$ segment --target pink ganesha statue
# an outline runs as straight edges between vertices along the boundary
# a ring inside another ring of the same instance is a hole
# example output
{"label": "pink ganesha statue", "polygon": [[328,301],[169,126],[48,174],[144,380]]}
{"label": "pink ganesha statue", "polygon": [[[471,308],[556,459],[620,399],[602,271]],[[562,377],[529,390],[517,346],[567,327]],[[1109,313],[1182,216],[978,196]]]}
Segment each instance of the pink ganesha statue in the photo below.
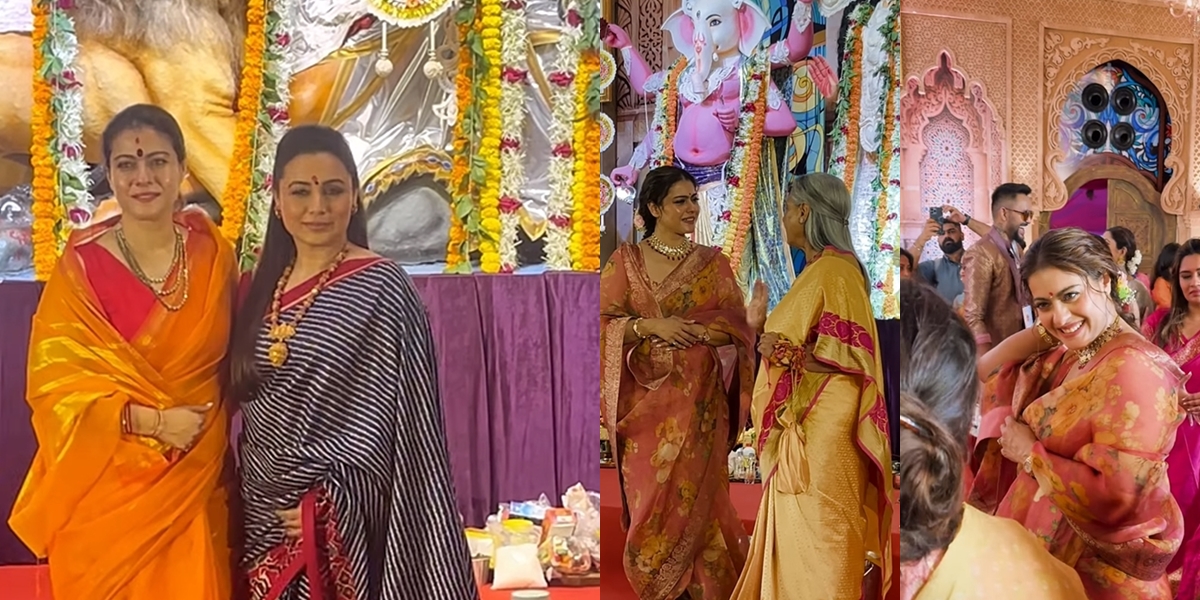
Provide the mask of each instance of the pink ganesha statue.
{"label": "pink ganesha statue", "polygon": [[[788,289],[793,278],[790,257],[783,239],[781,216],[783,182],[778,171],[773,138],[790,136],[798,126],[790,107],[769,77],[772,68],[789,66],[808,57],[813,37],[811,0],[798,0],[785,40],[769,45],[762,43],[770,21],[754,0],[684,0],[683,7],[665,20],[664,27],[682,57],[666,71],[653,73],[635,49],[628,34],[618,26],[610,25],[603,41],[622,53],[631,86],[638,94],[655,97],[655,115],[645,139],[635,150],[629,164],[615,169],[610,176],[616,186],[634,186],[639,169],[670,165],[683,167],[698,179],[703,207],[693,240],[702,245],[720,246],[730,259],[746,293],[756,279],[767,284],[770,306],[774,306]],[[818,90],[828,99],[835,93],[836,79],[827,63],[815,57],[808,69]]]}

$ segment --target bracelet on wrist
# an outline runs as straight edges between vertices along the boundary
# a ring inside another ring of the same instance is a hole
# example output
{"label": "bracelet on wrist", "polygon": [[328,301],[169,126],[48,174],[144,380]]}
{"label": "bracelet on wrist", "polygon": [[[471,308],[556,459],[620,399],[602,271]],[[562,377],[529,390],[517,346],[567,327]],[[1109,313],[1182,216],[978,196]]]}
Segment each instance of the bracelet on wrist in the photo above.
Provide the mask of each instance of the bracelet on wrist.
{"label": "bracelet on wrist", "polygon": [[1026,474],[1032,474],[1032,463],[1033,455],[1032,450],[1027,456],[1022,465],[1023,469]]}
{"label": "bracelet on wrist", "polygon": [[158,438],[162,432],[162,428],[164,423],[163,412],[158,409],[154,409],[155,418],[155,422],[150,433],[147,437],[154,438]]}
{"label": "bracelet on wrist", "polygon": [[640,339],[645,339],[646,336],[639,331],[639,325],[643,320],[642,318],[638,318],[633,321],[632,329],[636,336]]}

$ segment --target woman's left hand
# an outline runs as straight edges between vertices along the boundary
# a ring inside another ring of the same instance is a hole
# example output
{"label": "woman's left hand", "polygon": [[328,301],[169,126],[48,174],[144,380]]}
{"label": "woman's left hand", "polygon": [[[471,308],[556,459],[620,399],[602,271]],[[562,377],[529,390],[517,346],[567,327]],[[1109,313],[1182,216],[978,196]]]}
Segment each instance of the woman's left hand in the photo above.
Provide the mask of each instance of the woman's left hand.
{"label": "woman's left hand", "polygon": [[1031,429],[1026,424],[1019,422],[1009,415],[1001,429],[1002,434],[999,440],[1003,456],[1009,460],[1020,465],[1032,452],[1033,446],[1037,440]]}
{"label": "woman's left hand", "polygon": [[287,537],[297,539],[301,537],[302,528],[301,521],[301,509],[298,505],[296,508],[276,511],[277,516],[281,519],[285,529],[285,534]]}
{"label": "woman's left hand", "polygon": [[752,296],[747,308],[747,321],[756,333],[762,331],[767,317],[767,311],[768,291],[766,285],[761,281],[757,281],[753,287]]}

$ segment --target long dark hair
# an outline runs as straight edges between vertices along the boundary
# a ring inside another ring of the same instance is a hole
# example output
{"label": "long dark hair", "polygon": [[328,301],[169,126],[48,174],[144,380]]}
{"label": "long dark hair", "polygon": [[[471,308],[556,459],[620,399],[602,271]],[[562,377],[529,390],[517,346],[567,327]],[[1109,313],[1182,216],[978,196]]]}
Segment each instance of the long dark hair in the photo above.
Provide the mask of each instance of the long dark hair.
{"label": "long dark hair", "polygon": [[1154,332],[1152,341],[1161,347],[1165,347],[1170,343],[1180,340],[1184,320],[1189,310],[1189,303],[1180,283],[1179,278],[1182,260],[1187,256],[1200,254],[1200,239],[1193,238],[1188,240],[1179,246],[1175,254],[1171,270],[1167,277],[1171,285],[1171,304],[1166,317],[1162,319]]}
{"label": "long dark hair", "polygon": [[1153,276],[1151,280],[1152,285],[1160,278],[1170,280],[1172,277],[1172,270],[1175,264],[1176,254],[1180,248],[1180,244],[1173,242],[1164,245],[1157,258],[1154,269]]}
{"label": "long dark hair", "polygon": [[351,188],[355,191],[357,208],[350,217],[347,233],[349,242],[364,248],[368,247],[365,211],[362,206],[361,185],[353,154],[341,133],[327,127],[311,125],[293,128],[285,134],[278,144],[273,167],[273,201],[269,214],[264,245],[248,292],[235,317],[229,356],[229,381],[230,397],[240,403],[252,398],[261,381],[255,366],[255,347],[263,319],[272,301],[276,285],[289,265],[296,259],[295,241],[275,212],[283,173],[289,162],[300,156],[322,153],[331,154],[344,165],[351,178]]}
{"label": "long dark hair", "polygon": [[1129,263],[1137,251],[1136,238],[1132,231],[1125,227],[1121,226],[1115,226],[1108,229],[1107,231],[1113,240],[1116,248],[1125,250],[1125,263],[1120,265],[1122,271],[1127,272],[1132,275],[1136,274],[1136,265],[1132,271],[1129,267]]}
{"label": "long dark hair", "polygon": [[1137,315],[1126,311],[1118,294],[1117,280],[1125,273],[1125,269],[1117,265],[1104,239],[1074,226],[1049,230],[1030,246],[1024,257],[1020,269],[1021,283],[1028,292],[1028,280],[1035,273],[1046,268],[1054,268],[1084,277],[1090,288],[1092,280],[1101,281],[1106,274],[1111,281],[1110,290],[1104,290],[1113,303],[1118,314],[1130,325],[1136,327]]}
{"label": "long dark hair", "polygon": [[920,560],[931,552],[944,549],[953,541],[963,518],[963,476],[968,436],[979,386],[975,368],[976,350],[973,336],[963,321],[932,287],[910,280],[900,280],[901,322],[900,367],[901,384],[900,491],[901,559],[904,563]]}
{"label": "long dark hair", "polygon": [[644,223],[644,237],[650,237],[654,232],[657,220],[650,210],[650,204],[661,206],[672,186],[681,181],[687,181],[696,186],[697,181],[691,174],[684,170],[673,166],[662,166],[651,170],[644,178],[637,197],[638,214]]}

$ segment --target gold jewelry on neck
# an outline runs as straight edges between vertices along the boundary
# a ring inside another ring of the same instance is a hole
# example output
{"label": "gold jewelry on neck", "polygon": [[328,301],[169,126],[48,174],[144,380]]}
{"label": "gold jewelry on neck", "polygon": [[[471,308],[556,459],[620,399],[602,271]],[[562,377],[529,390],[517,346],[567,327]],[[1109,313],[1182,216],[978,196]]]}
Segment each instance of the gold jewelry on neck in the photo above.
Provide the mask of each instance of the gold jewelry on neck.
{"label": "gold jewelry on neck", "polygon": [[1085,347],[1075,352],[1079,365],[1084,366],[1094,358],[1102,346],[1116,336],[1121,331],[1121,319],[1118,315],[1111,324],[1095,339]]}
{"label": "gold jewelry on neck", "polygon": [[696,246],[693,242],[685,238],[679,246],[671,246],[657,237],[653,235],[646,240],[648,245],[656,252],[673,261],[678,261],[688,256]]}
{"label": "gold jewelry on neck", "polygon": [[[172,261],[166,273],[160,278],[149,277],[140,266],[121,227],[115,229],[115,236],[118,248],[134,275],[155,294],[156,299],[168,312],[178,312],[187,301],[189,290],[189,271],[187,262],[186,245],[183,234],[177,229],[173,229],[175,240]],[[178,303],[171,303],[166,299],[182,291]],[[165,285],[173,274],[176,275],[171,285]]]}
{"label": "gold jewelry on neck", "polygon": [[349,245],[346,245],[321,275],[317,283],[307,294],[290,323],[281,321],[282,305],[282,297],[295,263],[290,263],[277,283],[268,319],[269,328],[268,337],[272,342],[268,349],[268,359],[274,367],[279,368],[286,362],[289,354],[287,342],[296,332],[296,328],[321,291],[325,288],[330,278],[343,261],[349,251]]}

